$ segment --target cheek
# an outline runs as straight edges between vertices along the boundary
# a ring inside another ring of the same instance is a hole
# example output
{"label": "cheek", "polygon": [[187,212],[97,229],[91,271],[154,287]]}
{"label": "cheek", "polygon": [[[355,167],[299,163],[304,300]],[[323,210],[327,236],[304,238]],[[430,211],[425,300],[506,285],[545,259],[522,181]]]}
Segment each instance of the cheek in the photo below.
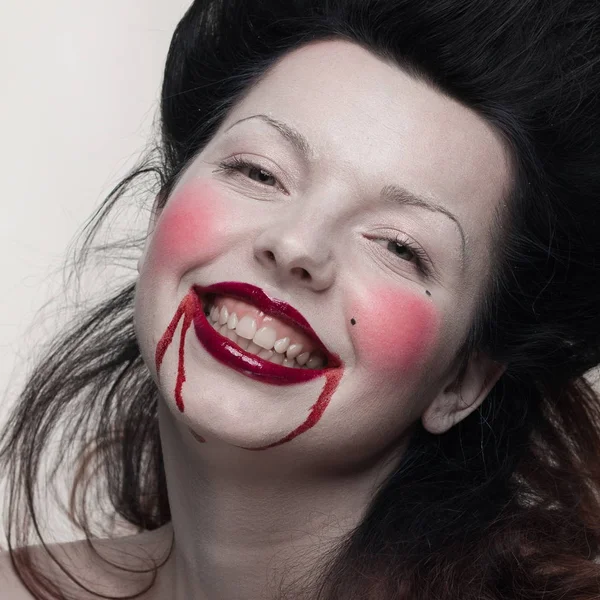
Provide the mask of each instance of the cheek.
{"label": "cheek", "polygon": [[219,210],[223,205],[216,191],[204,182],[194,182],[184,186],[172,195],[159,218],[149,247],[148,260],[153,268],[184,266],[190,260],[204,264],[218,254],[223,237],[221,229],[225,223]]}
{"label": "cheek", "polygon": [[433,351],[440,334],[439,315],[431,301],[414,293],[389,289],[384,287],[375,287],[362,291],[351,300],[348,307],[350,311],[347,317],[349,323],[351,318],[355,318],[356,324],[350,326],[359,360],[371,370],[382,372],[401,372],[407,374],[415,371],[424,365]]}

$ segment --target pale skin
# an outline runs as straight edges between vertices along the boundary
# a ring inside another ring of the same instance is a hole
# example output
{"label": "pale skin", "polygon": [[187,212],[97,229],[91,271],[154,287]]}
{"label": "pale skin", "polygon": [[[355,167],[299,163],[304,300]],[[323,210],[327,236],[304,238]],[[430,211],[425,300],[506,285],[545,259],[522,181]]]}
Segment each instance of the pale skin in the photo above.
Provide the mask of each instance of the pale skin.
{"label": "pale skin", "polygon": [[[396,467],[418,419],[431,433],[442,434],[478,407],[504,369],[484,356],[473,357],[459,387],[454,360],[474,317],[476,303],[490,274],[489,251],[494,213],[503,205],[511,182],[510,163],[500,136],[476,113],[352,43],[328,40],[305,46],[286,55],[230,112],[216,134],[186,171],[162,210],[154,210],[140,264],[135,308],[136,330],[145,361],[161,392],[159,418],[173,522],[154,532],[102,544],[123,562],[125,545],[160,558],[174,540],[173,551],[147,598],[231,600],[272,598],[283,575],[286,583],[310,573],[324,551],[359,523],[377,485]],[[186,366],[185,411],[178,410],[174,397],[179,339],[165,354],[159,377],[154,362],[157,343],[192,284],[207,285],[224,281],[249,282],[298,309],[324,342],[344,362],[343,376],[318,424],[287,443],[258,453],[239,448],[262,446],[279,439],[302,422],[323,388],[323,377],[286,388],[259,383],[215,361],[192,334],[185,337]],[[120,595],[135,589],[117,576],[105,577],[101,565],[83,564],[81,543],[62,547],[71,554],[80,573]],[[442,210],[385,200],[384,188],[395,185],[424,198]],[[259,166],[228,174],[218,170],[221,163],[237,155]],[[422,273],[406,243],[416,244],[432,264],[428,274]],[[281,124],[302,135],[309,147],[304,154],[282,131]],[[17,598],[28,597],[6,569],[2,571]]]}

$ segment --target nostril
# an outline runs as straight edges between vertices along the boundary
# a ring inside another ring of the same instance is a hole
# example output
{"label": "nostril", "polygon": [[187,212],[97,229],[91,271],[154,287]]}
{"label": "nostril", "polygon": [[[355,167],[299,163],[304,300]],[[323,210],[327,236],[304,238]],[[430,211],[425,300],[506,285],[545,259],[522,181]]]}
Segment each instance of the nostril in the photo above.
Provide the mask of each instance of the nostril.
{"label": "nostril", "polygon": [[303,280],[310,279],[310,275],[306,269],[298,267],[298,268],[291,269],[293,273],[299,273],[301,279]]}
{"label": "nostril", "polygon": [[274,262],[275,260],[275,256],[272,251],[266,251],[266,255],[268,259]]}

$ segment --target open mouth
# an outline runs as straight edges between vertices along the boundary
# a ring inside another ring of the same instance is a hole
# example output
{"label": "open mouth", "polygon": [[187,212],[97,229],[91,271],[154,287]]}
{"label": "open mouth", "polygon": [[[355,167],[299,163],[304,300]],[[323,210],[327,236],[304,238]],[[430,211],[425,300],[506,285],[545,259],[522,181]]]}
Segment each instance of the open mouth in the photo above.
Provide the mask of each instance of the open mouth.
{"label": "open mouth", "polygon": [[204,313],[208,321],[219,334],[227,338],[245,352],[276,364],[291,368],[303,368],[308,369],[327,368],[328,358],[315,341],[298,329],[265,314],[254,307],[232,298],[208,294],[201,297]]}
{"label": "open mouth", "polygon": [[221,362],[247,375],[280,384],[304,381],[322,375],[324,371],[341,366],[339,358],[325,347],[302,316],[290,306],[267,296],[263,291],[248,284],[226,283],[203,288],[194,285],[194,292],[201,301],[203,310],[194,320],[197,336],[206,350]]}

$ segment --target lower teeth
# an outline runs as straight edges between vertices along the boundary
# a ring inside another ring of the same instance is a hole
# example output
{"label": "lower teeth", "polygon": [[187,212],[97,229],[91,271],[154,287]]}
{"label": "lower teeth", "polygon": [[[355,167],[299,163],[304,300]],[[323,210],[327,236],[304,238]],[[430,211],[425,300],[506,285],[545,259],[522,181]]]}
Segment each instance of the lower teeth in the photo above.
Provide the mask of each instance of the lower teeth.
{"label": "lower teeth", "polygon": [[[284,356],[283,362],[279,361],[274,361],[270,359],[262,359],[268,362],[272,362],[275,364],[281,364],[288,367],[293,368],[309,368],[304,365],[303,366],[299,365],[295,359],[291,360]],[[209,318],[209,314],[207,315],[205,310],[205,314],[209,322],[215,331],[223,335],[220,331],[221,327],[227,327],[227,325],[221,325],[217,322],[216,324]],[[233,340],[227,336],[223,336],[226,337],[232,341],[237,344],[239,338],[233,329],[228,331],[232,332],[235,337]],[[238,344],[244,351],[257,357],[259,353],[249,352],[243,348]],[[274,352],[273,357],[277,356],[282,357]],[[249,342],[251,340],[246,340]]]}

